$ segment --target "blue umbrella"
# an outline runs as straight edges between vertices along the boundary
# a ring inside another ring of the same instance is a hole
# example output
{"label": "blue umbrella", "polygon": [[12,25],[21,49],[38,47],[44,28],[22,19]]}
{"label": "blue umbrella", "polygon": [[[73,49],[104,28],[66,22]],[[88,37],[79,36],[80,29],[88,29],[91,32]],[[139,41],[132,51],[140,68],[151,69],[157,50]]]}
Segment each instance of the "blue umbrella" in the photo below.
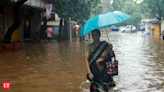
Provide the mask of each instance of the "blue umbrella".
{"label": "blue umbrella", "polygon": [[102,14],[99,15],[90,19],[85,23],[80,32],[80,35],[84,35],[91,32],[92,30],[97,29],[103,29],[109,27],[110,27],[115,24],[120,23],[130,18],[132,18],[131,16],[127,14],[120,11],[112,11],[114,12],[109,12]]}

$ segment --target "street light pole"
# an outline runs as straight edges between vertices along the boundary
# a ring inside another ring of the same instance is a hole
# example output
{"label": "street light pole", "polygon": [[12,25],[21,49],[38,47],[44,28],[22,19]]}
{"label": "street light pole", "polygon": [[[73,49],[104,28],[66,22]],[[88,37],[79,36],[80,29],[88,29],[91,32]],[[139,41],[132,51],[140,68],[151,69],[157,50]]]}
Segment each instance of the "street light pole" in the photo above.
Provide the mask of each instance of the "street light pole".
{"label": "street light pole", "polygon": [[69,28],[70,26],[70,43],[72,40],[72,33],[71,22]]}
{"label": "street light pole", "polygon": [[161,36],[161,18],[159,18],[159,24],[160,34]]}

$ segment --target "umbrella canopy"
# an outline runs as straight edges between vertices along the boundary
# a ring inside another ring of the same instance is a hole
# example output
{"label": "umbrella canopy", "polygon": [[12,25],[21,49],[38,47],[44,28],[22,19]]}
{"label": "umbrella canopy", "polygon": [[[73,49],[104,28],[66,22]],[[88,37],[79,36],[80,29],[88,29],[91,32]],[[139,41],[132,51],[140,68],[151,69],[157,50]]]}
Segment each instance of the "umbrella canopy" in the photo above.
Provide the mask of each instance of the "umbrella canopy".
{"label": "umbrella canopy", "polygon": [[115,24],[120,23],[130,18],[131,18],[131,16],[127,14],[120,11],[115,11],[113,12],[109,12],[102,14],[99,15],[90,19],[85,23],[80,32],[80,35],[84,35],[90,32],[95,29],[103,29],[109,27],[110,27]]}
{"label": "umbrella canopy", "polygon": [[78,27],[80,26],[78,25],[74,25],[73,28]]}
{"label": "umbrella canopy", "polygon": [[79,25],[75,25],[72,27],[77,29],[75,30],[78,30],[80,26]]}

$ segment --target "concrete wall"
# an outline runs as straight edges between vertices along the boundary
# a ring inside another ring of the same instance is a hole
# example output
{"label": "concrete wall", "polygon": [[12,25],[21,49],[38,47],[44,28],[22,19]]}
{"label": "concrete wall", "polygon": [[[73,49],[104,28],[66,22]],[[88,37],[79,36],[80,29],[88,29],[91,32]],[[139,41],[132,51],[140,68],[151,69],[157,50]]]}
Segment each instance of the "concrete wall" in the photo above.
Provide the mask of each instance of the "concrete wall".
{"label": "concrete wall", "polygon": [[151,31],[151,35],[160,35],[159,24],[154,24],[154,30]]}
{"label": "concrete wall", "polygon": [[145,23],[145,33],[148,33],[149,32],[148,27],[148,23]]}
{"label": "concrete wall", "polygon": [[150,32],[151,32],[151,23],[146,22],[141,24],[145,24],[143,26],[145,27],[145,31],[144,34],[146,34]]}
{"label": "concrete wall", "polygon": [[155,29],[154,34],[156,35],[160,35],[160,33],[159,24],[155,24]]}
{"label": "concrete wall", "polygon": [[60,21],[60,17],[56,14],[55,15],[55,21]]}
{"label": "concrete wall", "polygon": [[162,21],[161,22],[161,33],[164,29],[164,20]]}
{"label": "concrete wall", "polygon": [[[59,26],[59,23],[61,22],[57,21],[49,21],[48,20],[47,25],[54,26]],[[63,21],[63,25],[64,27],[64,23]],[[42,24],[43,24],[43,23],[42,22]]]}
{"label": "concrete wall", "polygon": [[59,32],[59,28],[60,27],[56,26],[51,27],[53,28],[52,37],[53,38],[57,36]]}

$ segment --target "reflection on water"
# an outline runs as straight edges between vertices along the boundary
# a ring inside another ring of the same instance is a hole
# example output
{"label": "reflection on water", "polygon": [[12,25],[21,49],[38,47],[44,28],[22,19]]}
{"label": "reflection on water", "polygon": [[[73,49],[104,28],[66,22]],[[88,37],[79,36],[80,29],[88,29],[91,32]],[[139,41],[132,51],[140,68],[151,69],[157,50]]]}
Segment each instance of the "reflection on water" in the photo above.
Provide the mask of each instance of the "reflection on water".
{"label": "reflection on water", "polygon": [[[84,54],[85,46],[92,41],[84,42],[79,42],[79,39],[71,42],[60,42],[62,43],[53,42],[35,45],[31,46],[27,46],[25,50],[8,53],[0,53],[0,83],[7,81],[11,82],[11,92],[33,92],[37,91],[42,92],[89,92],[89,87],[90,83],[86,78],[86,73],[87,73],[84,60]],[[116,55],[119,62],[119,75],[114,77],[116,83],[116,87],[114,88],[114,92],[164,92],[164,69],[163,71],[164,63],[164,41],[158,36],[145,36],[140,33],[129,34],[113,32],[109,34],[111,44],[113,44]],[[105,34],[102,34],[101,40],[107,40]],[[9,90],[3,90],[0,84],[0,92],[6,92]]]}

